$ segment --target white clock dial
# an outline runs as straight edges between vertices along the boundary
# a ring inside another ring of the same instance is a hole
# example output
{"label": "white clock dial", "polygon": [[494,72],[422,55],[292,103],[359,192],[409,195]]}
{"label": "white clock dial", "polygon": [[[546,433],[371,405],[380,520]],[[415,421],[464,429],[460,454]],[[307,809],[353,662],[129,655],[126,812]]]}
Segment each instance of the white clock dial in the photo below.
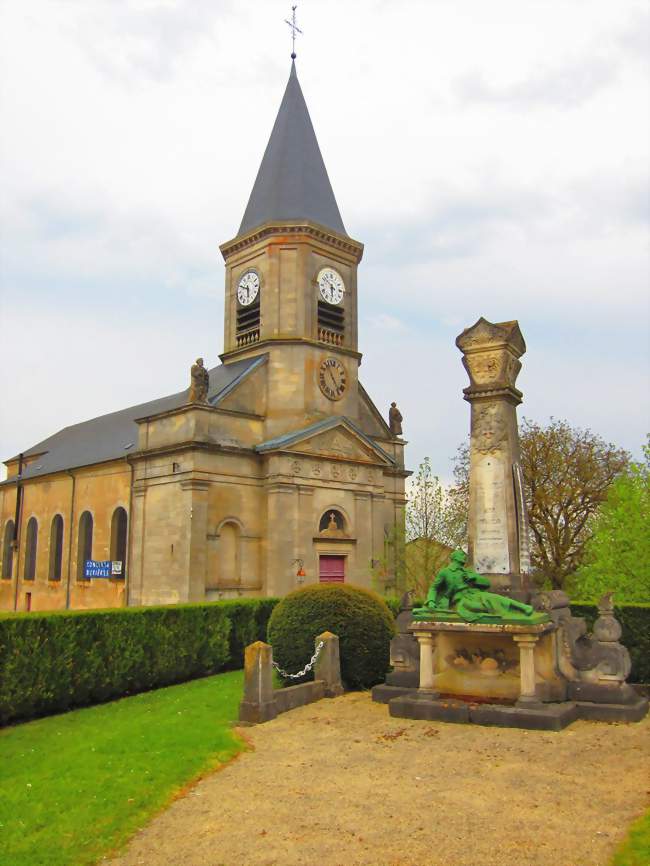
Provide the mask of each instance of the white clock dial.
{"label": "white clock dial", "polygon": [[343,299],[345,288],[343,280],[340,274],[335,270],[331,268],[323,268],[318,275],[317,280],[321,297],[327,302],[334,305],[340,304]]}
{"label": "white clock dial", "polygon": [[260,287],[260,282],[258,274],[254,271],[247,271],[242,277],[239,282],[237,291],[237,295],[239,302],[242,306],[248,306],[254,302],[258,295]]}

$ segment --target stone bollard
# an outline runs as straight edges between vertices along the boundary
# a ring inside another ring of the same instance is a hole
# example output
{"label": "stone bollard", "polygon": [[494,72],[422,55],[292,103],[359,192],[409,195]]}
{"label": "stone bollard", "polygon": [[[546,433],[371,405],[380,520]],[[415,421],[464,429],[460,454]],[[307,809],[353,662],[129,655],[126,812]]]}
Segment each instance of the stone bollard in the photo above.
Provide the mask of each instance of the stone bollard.
{"label": "stone bollard", "polygon": [[316,661],[314,671],[315,679],[325,681],[325,697],[335,697],[344,693],[341,678],[339,644],[339,637],[327,631],[315,638],[316,647],[322,640],[324,645]]}
{"label": "stone bollard", "polygon": [[244,698],[240,704],[239,715],[240,721],[256,724],[267,721],[276,717],[277,711],[273,689],[272,647],[264,642],[258,641],[246,647],[245,656]]}

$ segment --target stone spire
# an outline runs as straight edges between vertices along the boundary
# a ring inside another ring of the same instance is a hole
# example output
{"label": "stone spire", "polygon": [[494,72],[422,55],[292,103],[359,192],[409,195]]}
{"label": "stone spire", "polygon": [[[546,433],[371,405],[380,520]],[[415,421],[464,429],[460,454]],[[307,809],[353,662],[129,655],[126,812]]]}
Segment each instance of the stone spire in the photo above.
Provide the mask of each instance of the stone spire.
{"label": "stone spire", "polygon": [[341,234],[347,235],[331,186],[296,72],[293,60],[290,75],[279,111],[250,196],[238,234],[244,234],[266,222],[306,220],[320,224]]}

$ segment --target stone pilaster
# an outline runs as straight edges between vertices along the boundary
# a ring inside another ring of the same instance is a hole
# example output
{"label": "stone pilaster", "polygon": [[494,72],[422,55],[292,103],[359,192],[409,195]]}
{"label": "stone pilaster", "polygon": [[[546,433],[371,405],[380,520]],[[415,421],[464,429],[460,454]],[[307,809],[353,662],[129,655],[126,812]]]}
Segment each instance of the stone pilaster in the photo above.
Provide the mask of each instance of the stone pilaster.
{"label": "stone pilaster", "polygon": [[188,581],[187,600],[191,602],[205,601],[207,562],[208,502],[209,482],[194,478],[181,482],[184,500],[184,507],[183,511],[187,522],[186,536],[187,540],[187,567]]}
{"label": "stone pilaster", "polygon": [[457,338],[456,344],[463,354],[463,364],[470,378],[470,386],[464,389],[464,398],[471,406],[469,534],[469,559],[475,571],[489,576],[495,590],[520,596],[528,593],[527,577],[529,566],[528,526],[524,496],[516,408],[522,402],[522,393],[514,386],[521,367],[520,356],[525,353],[526,346],[516,321],[493,324],[482,318]]}
{"label": "stone pilaster", "polygon": [[297,550],[299,539],[298,531],[299,517],[299,485],[282,482],[272,482],[267,488],[267,554],[266,558],[267,578],[267,594],[273,596],[283,596],[295,588],[296,566],[294,560],[299,557]]}

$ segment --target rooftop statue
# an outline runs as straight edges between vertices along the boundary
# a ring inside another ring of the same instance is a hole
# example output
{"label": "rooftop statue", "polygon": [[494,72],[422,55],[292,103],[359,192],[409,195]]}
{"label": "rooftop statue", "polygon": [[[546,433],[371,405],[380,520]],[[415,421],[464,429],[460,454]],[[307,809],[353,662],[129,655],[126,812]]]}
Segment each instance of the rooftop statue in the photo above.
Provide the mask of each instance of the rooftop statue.
{"label": "rooftop statue", "polygon": [[392,402],[389,411],[389,425],[392,435],[397,437],[402,435],[403,431],[402,427],[403,417],[397,406],[396,402]]}
{"label": "rooftop statue", "polygon": [[424,606],[413,610],[414,620],[438,620],[476,622],[500,622],[516,624],[536,623],[547,621],[548,617],[535,611],[532,606],[512,598],[488,591],[491,585],[489,579],[464,566],[468,556],[461,549],[452,552],[450,564],[439,572],[431,585]]}
{"label": "rooftop statue", "polygon": [[196,402],[201,403],[206,403],[209,389],[209,375],[208,371],[204,366],[203,358],[198,358],[191,368],[191,382],[188,399],[188,402],[192,403]]}

